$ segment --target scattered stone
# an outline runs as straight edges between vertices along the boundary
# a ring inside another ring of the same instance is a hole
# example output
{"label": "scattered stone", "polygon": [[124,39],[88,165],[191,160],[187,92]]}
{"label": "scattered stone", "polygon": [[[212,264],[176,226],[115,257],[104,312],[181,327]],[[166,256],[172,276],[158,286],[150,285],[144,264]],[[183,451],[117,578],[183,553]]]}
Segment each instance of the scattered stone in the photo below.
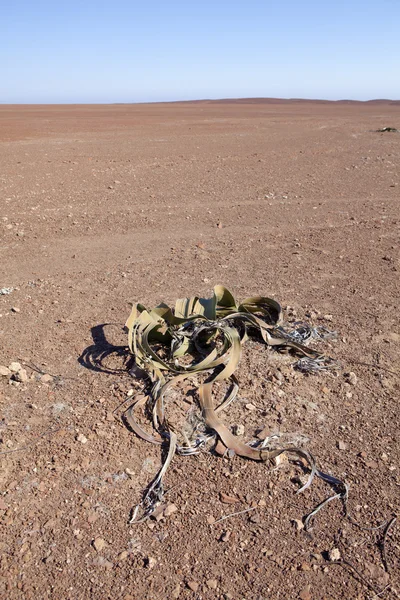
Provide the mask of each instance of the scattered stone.
{"label": "scattered stone", "polygon": [[329,394],[330,391],[328,387],[324,386],[321,391],[325,394]]}
{"label": "scattered stone", "polygon": [[293,519],[292,522],[296,530],[296,531],[300,531],[304,529],[304,524],[302,520],[297,519]]}
{"label": "scattered stone", "polygon": [[327,314],[323,316],[324,320],[328,321],[332,321],[333,319],[333,315],[331,314]]}
{"label": "scattered stone", "polygon": [[12,362],[9,366],[9,370],[14,373],[15,373],[19,372],[22,368],[21,364],[17,362]]}
{"label": "scattered stone", "polygon": [[0,365],[0,376],[8,377],[11,376],[11,371],[8,367]]}
{"label": "scattered stone", "polygon": [[378,469],[379,466],[377,462],[373,460],[372,461],[368,461],[365,463],[368,468],[374,469]]}
{"label": "scattered stone", "polygon": [[169,504],[165,509],[164,512],[164,516],[167,517],[171,516],[173,514],[178,511],[178,510],[177,506],[173,504]]}
{"label": "scattered stone", "polygon": [[135,475],[134,471],[133,471],[129,468],[125,468],[125,472],[128,476],[128,477],[132,479],[132,478],[136,476]]}
{"label": "scattered stone", "polygon": [[10,288],[4,287],[2,288],[0,288],[0,296],[3,295],[8,295],[12,293],[14,289],[15,288],[9,287]]}
{"label": "scattered stone", "polygon": [[239,424],[233,426],[233,431],[235,435],[240,436],[244,435],[245,429],[243,425]]}
{"label": "scattered stone", "polygon": [[89,441],[88,440],[81,432],[80,434],[76,436],[76,441],[81,442],[79,443],[85,444]]}
{"label": "scattered stone", "polygon": [[221,536],[220,540],[223,542],[227,542],[230,538],[231,537],[231,533],[228,529],[228,531],[224,531]]}
{"label": "scattered stone", "polygon": [[171,597],[175,600],[177,600],[179,597],[181,590],[180,584],[178,584],[174,590],[172,592]]}
{"label": "scattered stone", "polygon": [[20,308],[16,307],[12,307],[11,310],[14,313],[20,313]]}
{"label": "scattered stone", "polygon": [[328,553],[328,557],[331,562],[337,561],[340,560],[341,556],[340,552],[338,548],[332,548]]}
{"label": "scattered stone", "polygon": [[127,559],[125,558],[127,558],[129,554],[128,551],[124,550],[126,551],[122,551],[118,556],[118,560],[123,561]]}
{"label": "scattered stone", "polygon": [[310,600],[312,599],[311,592],[311,587],[310,585],[306,585],[302,590],[299,595],[299,598],[302,600]]}
{"label": "scattered stone", "polygon": [[388,335],[388,338],[393,341],[398,342],[400,341],[400,334],[394,332],[390,332]]}
{"label": "scattered stone", "polygon": [[20,369],[19,371],[14,374],[14,380],[19,382],[23,383],[28,381],[28,375],[26,370],[24,369]]}
{"label": "scattered stone", "polygon": [[217,228],[222,229],[223,226],[221,222],[220,222],[217,224]]}
{"label": "scattered stone", "polygon": [[348,382],[349,383],[354,386],[356,386],[358,381],[358,379],[355,373],[353,372],[348,372],[350,373],[345,373],[345,377]]}
{"label": "scattered stone", "polygon": [[309,571],[311,570],[311,566],[308,563],[304,562],[300,565],[300,570],[303,571]]}
{"label": "scattered stone", "polygon": [[208,579],[206,583],[208,588],[211,589],[216,589],[218,585],[218,581],[215,579]]}
{"label": "scattered stone", "polygon": [[41,374],[40,381],[43,383],[47,384],[52,382],[53,381],[53,377],[51,375],[47,374],[43,374],[42,376]]}
{"label": "scattered stone", "polygon": [[344,442],[340,440],[339,440],[337,445],[339,450],[343,450],[343,451],[347,449],[347,444]]}
{"label": "scattered stone", "polygon": [[145,559],[145,567],[150,570],[154,568],[156,564],[156,559],[152,557],[148,556]]}
{"label": "scattered stone", "polygon": [[106,569],[110,570],[114,567],[113,563],[106,559],[106,558],[102,556],[98,556],[94,558],[93,563],[94,565],[106,568]]}
{"label": "scattered stone", "polygon": [[207,520],[206,518],[208,524],[210,525],[214,524],[216,519],[211,515],[207,516]]}
{"label": "scattered stone", "polygon": [[197,593],[198,589],[199,589],[199,585],[197,582],[193,581],[188,581],[187,583],[187,587],[195,593]]}
{"label": "scattered stone", "polygon": [[97,552],[99,552],[103,550],[106,544],[105,540],[103,538],[99,537],[97,537],[92,543],[93,546]]}
{"label": "scattered stone", "polygon": [[255,404],[249,403],[245,405],[246,409],[250,411],[256,410],[256,406],[254,405]]}
{"label": "scattered stone", "polygon": [[239,502],[238,498],[231,496],[228,495],[222,492],[220,492],[220,501],[225,504],[235,504]]}

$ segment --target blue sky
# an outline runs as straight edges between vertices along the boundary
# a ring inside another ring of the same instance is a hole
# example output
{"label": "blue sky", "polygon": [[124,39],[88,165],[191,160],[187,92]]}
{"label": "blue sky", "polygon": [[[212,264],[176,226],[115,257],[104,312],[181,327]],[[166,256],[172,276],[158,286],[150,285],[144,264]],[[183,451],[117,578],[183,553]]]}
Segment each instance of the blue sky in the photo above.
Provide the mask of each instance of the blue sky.
{"label": "blue sky", "polygon": [[233,97],[297,97],[339,99],[400,98],[400,0],[273,0],[199,0],[149,0],[145,2],[122,0],[103,2],[99,0],[2,0],[0,4],[0,102],[18,103],[87,102],[131,102]]}

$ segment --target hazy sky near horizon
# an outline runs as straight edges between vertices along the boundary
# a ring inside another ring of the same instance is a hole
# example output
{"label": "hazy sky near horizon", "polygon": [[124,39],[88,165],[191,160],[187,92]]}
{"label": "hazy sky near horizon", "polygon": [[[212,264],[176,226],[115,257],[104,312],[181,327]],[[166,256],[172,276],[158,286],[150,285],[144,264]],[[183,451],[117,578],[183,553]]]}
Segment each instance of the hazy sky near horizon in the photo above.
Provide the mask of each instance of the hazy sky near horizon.
{"label": "hazy sky near horizon", "polygon": [[338,99],[400,98],[400,0],[273,0],[174,0],[138,2],[134,0],[72,0],[68,2],[49,0],[3,0],[0,6],[0,103],[132,102],[235,97],[292,97]]}

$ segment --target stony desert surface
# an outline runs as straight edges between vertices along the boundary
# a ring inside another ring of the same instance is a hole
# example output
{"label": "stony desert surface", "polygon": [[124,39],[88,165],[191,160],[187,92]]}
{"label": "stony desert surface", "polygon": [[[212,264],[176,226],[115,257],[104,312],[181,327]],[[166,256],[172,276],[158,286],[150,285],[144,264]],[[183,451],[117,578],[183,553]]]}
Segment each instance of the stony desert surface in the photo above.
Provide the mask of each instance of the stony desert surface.
{"label": "stony desert surface", "polygon": [[[400,104],[386,102],[356,103],[232,101],[142,105],[78,106],[0,106],[0,366],[0,492],[2,597],[9,599],[102,600],[216,599],[237,600],[298,599],[302,600],[400,598],[400,532],[394,518],[399,512],[399,420],[400,326],[399,321],[400,133],[375,131],[388,126],[400,129]],[[267,431],[298,437],[324,470],[349,482],[348,519],[339,500],[332,501],[316,515],[310,532],[303,529],[302,518],[333,491],[319,481],[297,496],[302,467],[293,460],[275,465],[205,454],[175,458],[166,478],[165,515],[141,524],[129,524],[130,511],[161,464],[163,451],[134,436],[121,417],[129,394],[137,394],[143,383],[130,374],[124,323],[135,300],[150,306],[192,295],[209,296],[216,283],[225,285],[238,297],[270,295],[283,305],[287,322],[305,321],[337,331],[337,338],[324,342],[324,351],[341,364],[337,370],[306,376],[292,369],[292,360],[252,341],[246,345],[238,373],[241,394],[223,418],[229,427],[242,426],[248,441]],[[215,523],[222,516],[254,509]],[[384,521],[392,526],[375,529]]]}

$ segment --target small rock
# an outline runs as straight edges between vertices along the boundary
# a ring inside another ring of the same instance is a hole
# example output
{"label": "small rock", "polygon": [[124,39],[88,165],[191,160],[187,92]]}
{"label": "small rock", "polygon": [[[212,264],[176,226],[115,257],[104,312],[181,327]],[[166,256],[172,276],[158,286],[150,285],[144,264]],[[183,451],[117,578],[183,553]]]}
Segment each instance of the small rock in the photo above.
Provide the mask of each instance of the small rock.
{"label": "small rock", "polygon": [[368,461],[365,463],[367,467],[373,469],[377,469],[379,466],[377,462],[373,460],[372,461]]}
{"label": "small rock", "polygon": [[114,567],[113,563],[106,559],[106,558],[102,556],[98,556],[94,558],[93,563],[96,567],[97,566],[103,567],[109,570],[110,570]]}
{"label": "small rock", "polygon": [[125,473],[129,476],[127,477],[131,478],[135,477],[135,472],[133,471],[129,468],[125,468]]}
{"label": "small rock", "polygon": [[145,567],[150,570],[154,568],[157,562],[155,558],[148,556],[145,559]]}
{"label": "small rock", "polygon": [[350,384],[354,386],[356,386],[358,381],[358,379],[355,373],[353,372],[348,372],[350,373],[345,373],[345,377]]}
{"label": "small rock", "polygon": [[327,314],[323,316],[324,320],[328,321],[332,321],[333,319],[333,315],[331,314]]}
{"label": "small rock", "polygon": [[27,381],[28,381],[28,375],[26,370],[24,369],[20,369],[19,371],[14,374],[14,380],[23,383]]}
{"label": "small rock", "polygon": [[51,383],[53,381],[53,377],[51,375],[47,374],[43,374],[42,376],[41,374],[40,381],[43,383],[48,384],[46,383]]}
{"label": "small rock", "polygon": [[206,583],[208,588],[211,589],[216,589],[218,585],[218,581],[215,579],[208,579]]}
{"label": "small rock", "polygon": [[7,510],[8,507],[2,498],[0,498],[0,510]]}
{"label": "small rock", "polygon": [[300,570],[303,571],[309,571],[311,570],[311,566],[308,563],[304,562],[300,565]]}
{"label": "small rock", "polygon": [[15,373],[19,372],[22,368],[21,364],[17,362],[12,362],[9,366],[9,370],[14,373]]}
{"label": "small rock", "polygon": [[340,440],[339,439],[337,446],[338,444],[338,449],[341,450],[346,450],[347,448],[347,447],[346,443]]}
{"label": "small rock", "polygon": [[249,403],[245,405],[246,409],[250,411],[256,410],[256,406],[254,405],[255,404]]}
{"label": "small rock", "polygon": [[235,435],[241,436],[244,434],[245,430],[244,426],[240,424],[233,426],[233,431]]}
{"label": "small rock", "polygon": [[292,522],[292,523],[297,531],[300,531],[304,529],[304,524],[302,520],[297,519],[293,519]]}
{"label": "small rock", "polygon": [[197,593],[198,589],[199,589],[199,585],[197,582],[193,581],[188,581],[187,583],[187,587],[195,593]]}
{"label": "small rock", "polygon": [[171,516],[173,514],[178,511],[178,510],[177,506],[173,504],[169,504],[165,509],[164,512],[164,516],[167,517]]}
{"label": "small rock", "polygon": [[210,525],[214,524],[216,519],[211,515],[208,515],[206,521],[207,519],[207,523]]}
{"label": "small rock", "polygon": [[229,504],[235,504],[239,502],[238,498],[231,496],[228,495],[222,492],[220,492],[220,500],[222,503]]}
{"label": "small rock", "polygon": [[217,228],[222,229],[223,226],[221,222],[220,222],[217,224]]}
{"label": "small rock", "polygon": [[11,371],[8,367],[0,365],[0,376],[8,377],[11,376]]}
{"label": "small rock", "polygon": [[336,561],[340,560],[341,556],[340,552],[338,548],[333,548],[328,552],[328,556],[329,560],[333,562]]}
{"label": "small rock", "polygon": [[223,532],[220,539],[222,542],[226,542],[230,539],[231,535],[231,533],[228,529],[228,531]]}
{"label": "small rock", "polygon": [[171,597],[175,600],[177,600],[179,597],[181,590],[181,588],[179,584],[178,584],[174,590],[172,592]]}
{"label": "small rock", "polygon": [[123,561],[127,558],[129,554],[128,551],[124,550],[118,556],[118,560]]}
{"label": "small rock", "polygon": [[311,592],[311,587],[310,585],[306,585],[302,590],[299,595],[299,598],[302,600],[310,600],[312,599]]}
{"label": "small rock", "polygon": [[16,313],[20,313],[20,308],[16,307],[12,307],[11,310],[12,312]]}
{"label": "small rock", "polygon": [[400,334],[393,332],[391,332],[388,334],[388,338],[392,341],[399,342],[400,340]]}
{"label": "small rock", "polygon": [[106,543],[104,539],[100,537],[97,537],[93,542],[92,544],[96,551],[99,552],[105,548]]}
{"label": "small rock", "polygon": [[88,440],[84,435],[80,433],[80,434],[76,436],[76,441],[81,442],[79,443],[85,444],[89,441]]}
{"label": "small rock", "polygon": [[325,394],[329,394],[330,390],[325,386],[324,386],[321,391]]}

